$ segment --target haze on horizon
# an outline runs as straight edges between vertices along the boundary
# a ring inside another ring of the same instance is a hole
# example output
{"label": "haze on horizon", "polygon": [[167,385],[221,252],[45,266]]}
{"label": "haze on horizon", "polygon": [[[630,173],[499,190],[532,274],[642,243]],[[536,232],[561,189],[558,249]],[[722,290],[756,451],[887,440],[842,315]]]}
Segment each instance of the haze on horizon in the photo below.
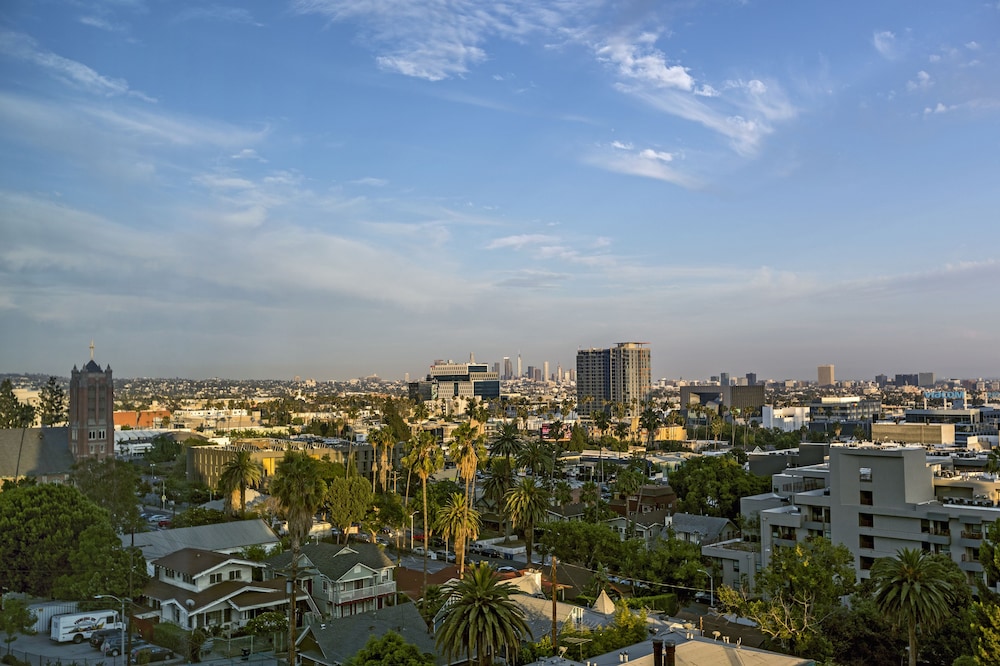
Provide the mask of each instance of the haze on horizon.
{"label": "haze on horizon", "polygon": [[870,379],[878,373],[933,371],[940,377],[1000,377],[1000,312],[990,297],[1000,282],[1000,32],[1000,5],[967,1],[925,6],[894,0],[881,3],[613,3],[602,0],[504,3],[509,12],[471,0],[362,3],[333,0],[231,3],[115,1],[37,3],[12,0],[0,20],[0,369],[62,375],[88,360],[90,339],[117,376],[344,379],[372,374],[419,377],[435,359],[497,361],[521,352],[524,365],[574,366],[576,349],[633,340],[651,343],[654,377],[706,378],[719,372],[814,380],[817,365],[833,362],[839,379]]}

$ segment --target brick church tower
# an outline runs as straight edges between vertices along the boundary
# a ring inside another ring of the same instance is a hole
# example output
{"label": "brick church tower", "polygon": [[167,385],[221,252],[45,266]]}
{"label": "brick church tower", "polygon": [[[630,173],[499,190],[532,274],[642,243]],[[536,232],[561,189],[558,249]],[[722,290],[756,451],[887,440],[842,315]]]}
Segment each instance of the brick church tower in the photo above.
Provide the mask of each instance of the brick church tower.
{"label": "brick church tower", "polygon": [[92,341],[90,348],[91,358],[81,371],[74,365],[69,386],[69,448],[76,461],[94,457],[99,459],[114,456],[114,396],[111,365],[103,369],[94,360],[94,346]]}

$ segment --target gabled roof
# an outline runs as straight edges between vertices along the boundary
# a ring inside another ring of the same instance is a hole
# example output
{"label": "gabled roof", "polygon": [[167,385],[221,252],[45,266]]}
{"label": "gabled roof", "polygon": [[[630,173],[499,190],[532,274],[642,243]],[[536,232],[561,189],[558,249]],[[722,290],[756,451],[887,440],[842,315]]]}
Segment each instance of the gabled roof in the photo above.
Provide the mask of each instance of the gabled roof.
{"label": "gabled roof", "polygon": [[[141,548],[144,556],[149,562],[185,548],[192,548],[220,552],[237,552],[246,547],[256,545],[270,547],[279,543],[279,539],[262,519],[253,519],[209,525],[138,533],[134,534],[134,544]],[[131,544],[132,534],[121,535],[122,544],[127,547]]]}
{"label": "gabled roof", "polygon": [[[246,581],[225,581],[198,592],[178,587],[156,579],[149,581],[143,591],[144,596],[157,600],[162,604],[172,600],[186,608],[191,613],[196,613],[224,601],[237,610],[256,608],[264,606],[278,606],[286,604],[288,596],[285,591],[285,582],[281,580],[260,582]],[[306,600],[309,594],[301,590],[296,593],[297,600]]]}
{"label": "gabled roof", "polygon": [[229,562],[234,562],[253,567],[262,567],[262,565],[234,556],[196,548],[185,548],[153,561],[153,564],[184,574],[188,574],[193,577],[202,575]]}
{"label": "gabled roof", "polygon": [[[333,581],[339,580],[359,564],[375,571],[396,566],[377,544],[355,543],[344,545],[336,545],[322,542],[317,544],[309,544],[301,546],[301,555],[326,578]],[[291,553],[287,551],[268,559],[268,564],[276,569],[285,569],[291,565]],[[305,564],[300,561],[300,567]]]}
{"label": "gabled roof", "polygon": [[[433,635],[428,634],[426,624],[412,602],[385,607],[375,611],[342,618],[323,623],[312,624],[305,630],[300,648],[301,654],[308,659],[314,659],[324,664],[341,664],[358,652],[371,637],[382,637],[390,630],[400,634],[406,642],[416,645],[420,651],[433,655],[436,663],[442,665],[448,663],[437,651]],[[316,647],[311,647],[310,642],[314,642]]]}
{"label": "gabled roof", "polygon": [[68,474],[75,460],[69,448],[69,427],[46,427],[48,428],[0,429],[0,478],[14,478],[16,472],[20,476],[38,477]]}
{"label": "gabled roof", "polygon": [[730,527],[735,528],[735,524],[727,518],[710,516],[705,516],[683,513],[678,513],[673,515],[672,526],[674,532],[692,534],[699,533],[706,539],[719,537],[723,531]]}

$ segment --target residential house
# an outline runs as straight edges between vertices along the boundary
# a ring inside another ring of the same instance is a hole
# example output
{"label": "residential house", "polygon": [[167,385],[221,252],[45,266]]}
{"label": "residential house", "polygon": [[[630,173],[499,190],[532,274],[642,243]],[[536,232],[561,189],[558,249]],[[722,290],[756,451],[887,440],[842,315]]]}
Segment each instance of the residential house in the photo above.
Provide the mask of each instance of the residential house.
{"label": "residential house", "polygon": [[735,524],[727,518],[680,513],[675,513],[669,520],[667,526],[672,530],[674,537],[686,541],[700,545],[715,543],[732,539],[739,537],[739,530]]}
{"label": "residential house", "polygon": [[[254,573],[263,569],[265,565],[236,556],[193,548],[184,548],[153,561],[154,574],[142,592],[143,604],[147,610],[136,614],[144,618],[157,617],[160,621],[173,623],[187,629],[219,627],[232,630],[245,626],[248,621],[265,612],[288,612],[288,598],[283,580],[263,581]],[[315,609],[306,593],[300,590],[296,595],[297,607],[304,612]]]}
{"label": "residential house", "polygon": [[[310,594],[322,618],[334,620],[384,608],[394,601],[397,589],[393,574],[394,564],[377,544],[357,543],[338,545],[322,543],[302,545],[298,564],[299,572],[298,576],[304,588]],[[269,576],[284,576],[291,564],[292,556],[289,551],[268,559],[271,570]]]}

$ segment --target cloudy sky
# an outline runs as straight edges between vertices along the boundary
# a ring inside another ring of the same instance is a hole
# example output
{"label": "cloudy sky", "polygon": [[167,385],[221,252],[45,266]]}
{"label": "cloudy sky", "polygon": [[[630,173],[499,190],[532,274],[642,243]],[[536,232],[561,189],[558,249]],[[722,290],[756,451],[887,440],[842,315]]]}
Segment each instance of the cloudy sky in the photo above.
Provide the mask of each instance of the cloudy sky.
{"label": "cloudy sky", "polygon": [[0,26],[0,370],[62,374],[87,361],[90,339],[118,376],[249,377],[339,379],[375,373],[390,378],[421,374],[435,358],[496,360],[521,353],[525,364],[572,367],[577,349],[636,339],[652,344],[654,377],[704,377],[721,372],[815,379],[817,364],[834,363],[838,379],[921,371],[962,376],[1000,376],[1000,5],[993,0],[847,2],[523,0],[294,0],[216,4],[157,0],[5,1]]}

